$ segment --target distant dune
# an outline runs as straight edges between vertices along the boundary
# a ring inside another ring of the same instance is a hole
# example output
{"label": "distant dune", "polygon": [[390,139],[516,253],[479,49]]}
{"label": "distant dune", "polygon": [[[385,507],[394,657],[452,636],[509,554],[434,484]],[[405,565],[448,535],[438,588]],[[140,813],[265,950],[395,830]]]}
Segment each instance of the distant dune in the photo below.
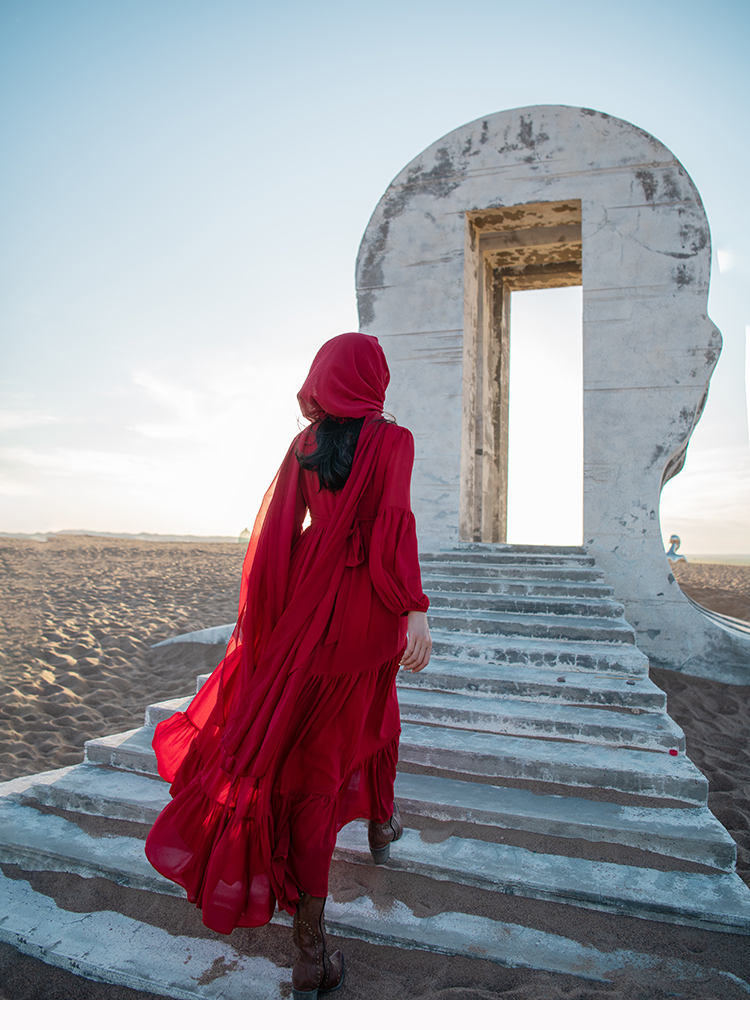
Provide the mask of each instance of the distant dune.
{"label": "distant dune", "polygon": [[750,554],[700,555],[695,555],[686,555],[689,563],[728,565],[750,565]]}
{"label": "distant dune", "polygon": [[70,536],[81,537],[102,537],[116,539],[131,540],[172,542],[237,543],[239,536],[209,536],[157,534],[141,532],[137,534],[82,530],[63,530],[29,534],[0,532],[0,538],[9,539],[25,539],[43,542],[53,538]]}

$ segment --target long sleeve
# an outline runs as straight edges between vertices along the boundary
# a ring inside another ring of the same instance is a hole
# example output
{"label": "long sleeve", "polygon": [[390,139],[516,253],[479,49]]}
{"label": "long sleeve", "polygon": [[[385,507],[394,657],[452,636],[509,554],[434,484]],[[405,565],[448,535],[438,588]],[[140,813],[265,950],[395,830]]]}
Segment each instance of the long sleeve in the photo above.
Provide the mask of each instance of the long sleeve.
{"label": "long sleeve", "polygon": [[403,427],[394,427],[394,443],[387,458],[383,493],[377,516],[374,524],[370,546],[369,563],[373,584],[384,605],[396,614],[404,615],[410,611],[428,611],[429,601],[422,589],[415,521],[410,502],[410,485],[414,456],[414,441],[411,433]]}

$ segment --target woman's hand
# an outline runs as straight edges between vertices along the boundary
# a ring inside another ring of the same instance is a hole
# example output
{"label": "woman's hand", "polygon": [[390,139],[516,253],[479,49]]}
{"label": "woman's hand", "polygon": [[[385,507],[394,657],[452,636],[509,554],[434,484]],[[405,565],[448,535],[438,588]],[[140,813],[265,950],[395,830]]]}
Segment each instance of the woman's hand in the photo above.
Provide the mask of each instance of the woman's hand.
{"label": "woman's hand", "polygon": [[432,645],[432,641],[427,621],[426,613],[418,611],[410,611],[408,616],[407,646],[400,662],[401,667],[407,671],[416,672],[420,671],[426,667],[430,660]]}

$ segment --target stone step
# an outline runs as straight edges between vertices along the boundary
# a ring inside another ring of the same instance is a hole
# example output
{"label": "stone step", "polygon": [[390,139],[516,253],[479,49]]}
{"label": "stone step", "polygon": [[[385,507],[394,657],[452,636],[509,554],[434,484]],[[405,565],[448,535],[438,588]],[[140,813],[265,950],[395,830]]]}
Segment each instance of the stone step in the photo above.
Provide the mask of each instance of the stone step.
{"label": "stone step", "polygon": [[525,613],[511,613],[492,611],[458,609],[435,607],[431,604],[429,618],[431,629],[447,632],[457,632],[477,634],[493,634],[504,637],[520,636],[556,640],[635,644],[635,635],[633,628],[623,618],[606,618],[570,615]]}
{"label": "stone step", "polygon": [[[226,936],[204,931],[199,937],[171,934],[161,928],[112,910],[82,914],[58,907],[53,897],[38,893],[26,881],[11,879],[0,872],[0,907],[5,914],[0,929],[0,941],[48,964],[100,982],[115,984],[177,1000],[278,1000],[289,995],[291,970],[262,957],[251,956],[235,949]],[[750,996],[750,985],[734,975],[712,967],[626,950],[604,951],[558,934],[462,912],[447,911],[421,918],[399,900],[382,912],[365,896],[346,903],[329,900],[326,907],[327,929],[338,936],[391,946],[492,961],[499,965],[558,973],[596,982],[614,982],[623,968],[637,968],[642,989],[662,992],[665,981],[671,985],[673,997],[693,997],[697,983],[705,990],[719,983],[724,997],[730,981],[738,999]],[[277,913],[272,923],[288,926],[291,920],[283,913]]]}
{"label": "stone step", "polygon": [[226,938],[170,933],[161,928],[112,910],[102,910],[85,913],[58,907],[53,897],[35,892],[28,882],[5,877],[0,871],[0,906],[3,916],[0,926],[0,941],[47,964],[99,982],[121,985],[134,990],[179,1000],[269,1000],[282,998],[291,977],[290,968],[276,965],[268,959],[245,954],[235,949]]}
{"label": "stone step", "polygon": [[151,745],[154,729],[153,724],[87,741],[84,746],[85,762],[113,769],[139,773],[144,775],[158,778],[156,758]]}
{"label": "stone step", "polygon": [[522,613],[590,616],[604,618],[622,618],[624,614],[624,606],[609,598],[556,597],[548,595],[537,597],[517,597],[505,594],[472,593],[443,590],[430,590],[430,615],[438,608],[442,608]]}
{"label": "stone step", "polygon": [[612,673],[634,678],[647,677],[649,667],[648,658],[632,644],[544,639],[520,635],[504,637],[499,635],[469,633],[454,631],[445,632],[436,628],[432,631],[433,655],[453,657],[463,662],[473,662],[510,666],[543,668],[555,670],[561,675],[573,670],[604,674]]}
{"label": "stone step", "polygon": [[418,690],[400,687],[398,693],[402,721],[516,736],[553,738],[559,740],[632,747],[665,753],[672,749],[684,751],[685,739],[683,731],[665,712],[636,714],[614,710],[555,704],[541,704],[533,700],[509,699],[489,695],[470,697],[436,691]]}
{"label": "stone step", "polygon": [[693,804],[705,804],[708,796],[708,781],[684,754],[672,755],[649,751],[589,744],[511,736],[406,723],[402,727],[399,749],[399,760],[429,770],[506,779],[536,781],[551,787],[559,784],[573,787],[607,789],[626,794],[670,799]]}
{"label": "stone step", "polygon": [[[70,820],[50,812],[41,812],[32,807],[15,803],[11,796],[0,797],[0,862],[17,865],[23,870],[68,872],[86,877],[101,876],[127,887],[184,897],[184,890],[159,876],[146,860],[143,839],[115,834],[91,835]],[[13,790],[17,781],[1,785],[6,790]]]}
{"label": "stone step", "polygon": [[423,586],[428,595],[438,591],[455,592],[459,586],[469,596],[493,595],[519,597],[592,598],[612,598],[614,589],[603,582],[570,582],[556,579],[481,577],[465,574],[458,576],[442,574],[439,570],[428,574],[423,567],[422,572]]}
{"label": "stone step", "polygon": [[[543,835],[626,845],[640,850],[731,871],[736,861],[736,846],[730,835],[706,807],[676,809],[627,806],[581,798],[546,794],[540,795],[524,789],[400,772],[396,776],[395,793],[407,822],[409,814],[444,821],[527,831]],[[168,783],[150,777],[90,764],[82,764],[20,778],[6,787],[8,797],[21,803],[32,800],[46,807],[150,826],[170,799]]]}
{"label": "stone step", "polygon": [[159,813],[170,800],[169,784],[159,778],[90,763],[82,763],[16,780],[17,792],[10,796],[22,804],[32,800],[46,807],[151,826]]}
{"label": "stone step", "polygon": [[[694,804],[706,803],[708,781],[685,756],[598,745],[544,740],[406,723],[402,727],[399,760],[430,769],[498,778],[520,779],[587,788],[604,788],[629,794],[673,799]],[[85,745],[85,763],[157,777],[156,758],[151,747],[154,727],[147,726],[89,741]]]}
{"label": "stone step", "polygon": [[[405,829],[403,837],[391,850],[387,871],[420,873],[436,880],[445,880],[519,896],[566,903],[620,914],[750,934],[750,891],[736,873],[716,873],[670,872],[535,852],[520,848],[468,838],[451,837],[440,843],[427,843],[421,839],[419,831]],[[335,857],[365,864],[372,861],[361,827],[350,823],[339,832]]]}
{"label": "stone step", "polygon": [[548,583],[603,583],[603,572],[592,565],[527,565],[517,564],[503,565],[481,564],[463,561],[440,562],[436,561],[419,561],[423,577],[438,576],[444,579],[448,578],[477,580],[490,579],[530,580]]}
{"label": "stone step", "polygon": [[420,564],[443,563],[451,564],[457,562],[465,564],[491,566],[498,567],[511,565],[584,567],[594,567],[595,559],[586,553],[584,548],[577,552],[565,552],[560,549],[551,549],[547,551],[535,551],[527,547],[503,551],[468,552],[462,549],[434,552],[420,554]]}
{"label": "stone step", "polygon": [[[601,714],[607,720],[621,708],[639,717],[639,725],[644,726],[640,718],[646,714],[663,716],[666,710],[666,696],[649,678],[634,680],[573,672],[561,677],[546,670],[531,670],[500,666],[476,666],[435,657],[421,673],[400,672],[397,681],[400,699],[424,690],[434,697],[459,698],[464,706],[486,698],[528,701],[543,708],[549,705],[559,709],[561,717],[567,709],[569,719],[575,718],[579,706],[587,708],[589,721],[597,722]],[[152,726],[187,708],[195,695],[150,704],[146,710],[145,725]],[[538,713],[538,719],[546,718],[543,710]],[[678,726],[679,739],[683,741],[684,736]],[[677,726],[669,719],[668,725]]]}
{"label": "stone step", "polygon": [[730,871],[734,870],[737,852],[733,838],[705,806],[678,809],[621,805],[584,798],[535,793],[522,789],[434,776],[398,772],[396,779],[396,796],[407,825],[411,815],[458,823],[526,831],[548,836],[624,845],[632,848]]}
{"label": "stone step", "polygon": [[179,711],[185,711],[195,695],[190,695],[182,697],[166,700],[148,705],[145,711],[144,726],[149,726],[153,727],[162,721],[170,717]]}
{"label": "stone step", "polygon": [[235,628],[235,623],[230,623],[178,635],[155,643],[151,647],[156,648],[177,643],[197,643],[206,645],[227,644]]}
{"label": "stone step", "polygon": [[523,697],[542,703],[560,703],[568,705],[600,705],[655,712],[666,709],[666,695],[644,674],[634,676],[618,673],[599,674],[571,669],[564,670],[496,664],[482,664],[464,661],[452,656],[435,654],[425,669],[417,673],[400,671],[396,682],[401,687],[444,691],[470,697],[486,694],[502,697]]}
{"label": "stone step", "polygon": [[[488,556],[519,553],[519,554],[588,556],[587,548],[581,545],[561,545],[527,544],[462,542],[433,553],[440,557],[447,555],[458,554],[470,556],[477,555],[483,555]],[[427,553],[420,555],[420,559],[425,556]]]}
{"label": "stone step", "polygon": [[[403,838],[393,847],[388,865],[382,869],[398,896],[398,874],[403,871],[480,888],[642,918],[662,920],[719,931],[750,934],[750,892],[735,873],[668,872],[533,852],[526,849],[453,836],[440,844],[421,841],[419,832],[405,829]],[[158,875],[145,858],[142,840],[132,837],[89,834],[69,820],[6,800],[0,800],[0,862],[16,865],[25,870],[46,870],[107,878],[125,886],[184,898],[181,888]],[[333,860],[371,864],[364,825],[354,822],[340,831]],[[337,933],[339,910],[334,906],[326,918],[330,932]],[[383,925],[382,943],[398,943],[398,932]],[[350,931],[356,931],[357,918],[350,923]]]}

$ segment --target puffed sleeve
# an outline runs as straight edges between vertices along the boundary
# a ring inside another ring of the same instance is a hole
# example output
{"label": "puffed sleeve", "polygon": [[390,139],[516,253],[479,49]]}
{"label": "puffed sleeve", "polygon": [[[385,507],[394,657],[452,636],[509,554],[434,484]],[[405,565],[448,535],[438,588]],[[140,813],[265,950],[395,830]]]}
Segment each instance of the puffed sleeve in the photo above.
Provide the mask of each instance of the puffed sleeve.
{"label": "puffed sleeve", "polygon": [[422,589],[415,521],[410,504],[410,485],[414,456],[414,441],[411,433],[404,428],[394,426],[394,442],[387,458],[383,493],[374,525],[370,544],[369,565],[373,584],[384,605],[396,614],[404,615],[411,611],[428,611],[429,601]]}

